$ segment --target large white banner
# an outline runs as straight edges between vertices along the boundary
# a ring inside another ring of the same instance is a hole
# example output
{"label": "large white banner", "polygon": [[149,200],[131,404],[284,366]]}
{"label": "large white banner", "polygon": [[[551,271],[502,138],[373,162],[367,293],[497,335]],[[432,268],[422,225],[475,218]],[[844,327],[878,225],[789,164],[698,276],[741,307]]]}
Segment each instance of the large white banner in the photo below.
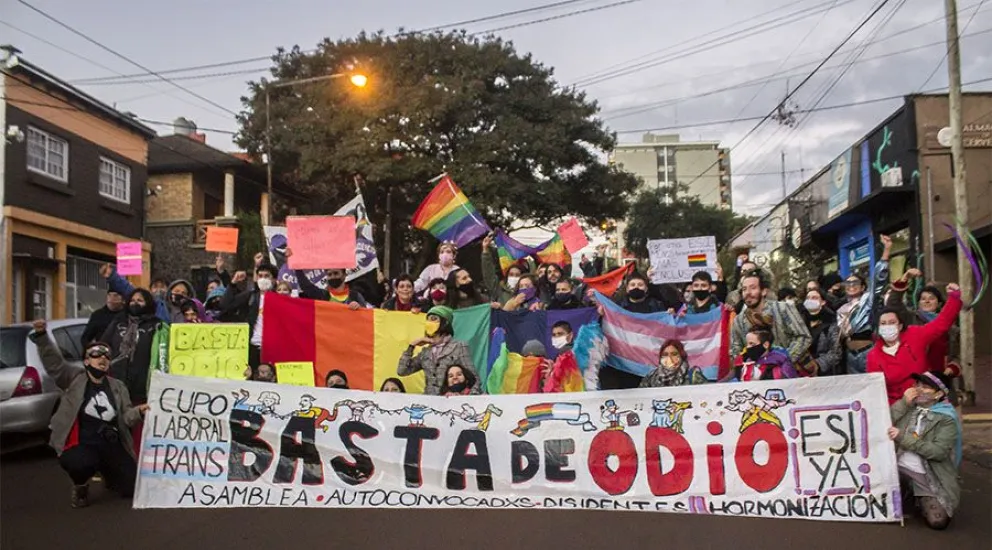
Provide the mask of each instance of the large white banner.
{"label": "large white banner", "polygon": [[[372,231],[372,226],[367,214],[362,196],[360,194],[336,211],[334,216],[353,216],[356,220],[356,267],[346,270],[346,281],[351,281],[378,268],[378,263]],[[287,245],[286,230],[285,226],[264,226],[263,229],[269,251],[270,260],[279,270],[278,279],[288,281],[294,288],[298,288],[295,272],[288,267],[285,256],[285,249]],[[325,288],[324,270],[305,270],[312,283],[321,288]]]}
{"label": "large white banner", "polygon": [[134,506],[138,508],[295,507],[349,507],[639,510],[721,515],[884,522],[900,520],[901,510],[894,449],[885,432],[891,424],[882,374],[604,392],[491,396],[439,397],[312,388],[167,375],[157,372],[153,375]]}
{"label": "large white banner", "polygon": [[702,270],[708,271],[715,277],[715,269],[718,263],[715,236],[700,236],[687,238],[648,240],[647,245],[652,272],[652,282],[656,284],[690,282],[693,274]]}

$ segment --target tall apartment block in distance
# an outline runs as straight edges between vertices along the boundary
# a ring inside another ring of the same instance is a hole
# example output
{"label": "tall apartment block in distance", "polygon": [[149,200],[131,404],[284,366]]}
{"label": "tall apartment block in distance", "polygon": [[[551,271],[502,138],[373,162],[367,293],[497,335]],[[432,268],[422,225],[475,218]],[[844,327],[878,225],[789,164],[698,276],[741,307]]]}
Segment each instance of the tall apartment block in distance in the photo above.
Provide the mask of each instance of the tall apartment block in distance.
{"label": "tall apartment block in distance", "polygon": [[644,189],[681,183],[689,186],[688,193],[698,197],[705,204],[710,204],[728,209],[732,207],[730,152],[728,148],[722,148],[717,141],[680,141],[679,135],[659,135],[645,133],[640,143],[618,143],[610,159],[621,168],[637,176],[643,181]]}

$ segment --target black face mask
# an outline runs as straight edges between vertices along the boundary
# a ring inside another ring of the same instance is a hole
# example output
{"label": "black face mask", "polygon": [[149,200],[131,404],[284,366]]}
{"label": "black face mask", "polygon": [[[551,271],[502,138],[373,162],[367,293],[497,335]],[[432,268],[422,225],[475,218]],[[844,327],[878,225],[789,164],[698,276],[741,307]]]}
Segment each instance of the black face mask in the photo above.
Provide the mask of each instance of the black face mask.
{"label": "black face mask", "polygon": [[330,288],[337,288],[341,286],[345,282],[344,278],[337,277],[327,278],[327,283]]}
{"label": "black face mask", "polygon": [[641,300],[646,297],[647,293],[644,289],[636,288],[628,291],[628,297],[634,300]]}
{"label": "black face mask", "polygon": [[137,304],[130,304],[128,307],[128,311],[131,315],[136,316],[142,315],[145,312],[146,306],[141,305]]}
{"label": "black face mask", "polygon": [[106,376],[107,372],[103,370],[98,369],[90,365],[85,365],[86,370],[94,379],[99,380],[103,379]]}
{"label": "black face mask", "polygon": [[708,299],[710,295],[710,290],[692,290],[693,294],[696,300],[702,301]]}
{"label": "black face mask", "polygon": [[756,361],[762,357],[766,351],[763,345],[753,345],[746,348],[744,355],[744,359],[748,361]]}
{"label": "black face mask", "polygon": [[570,292],[566,292],[555,293],[554,299],[557,303],[566,304],[572,300],[573,296]]}
{"label": "black face mask", "polygon": [[186,298],[183,296],[179,294],[171,294],[170,296],[170,300],[172,304],[177,306],[181,305]]}
{"label": "black face mask", "polygon": [[831,292],[832,295],[838,298],[842,298],[846,296],[846,292],[843,288],[839,288],[832,291]]}
{"label": "black face mask", "polygon": [[350,387],[346,384],[339,384],[337,385],[333,385],[329,387],[332,389],[345,389],[346,391]]}
{"label": "black face mask", "polygon": [[458,286],[458,290],[463,293],[469,296],[474,296],[475,292],[475,288],[472,283],[463,284]]}
{"label": "black face mask", "polygon": [[456,393],[460,393],[466,389],[467,385],[466,383],[462,382],[449,386],[449,391]]}

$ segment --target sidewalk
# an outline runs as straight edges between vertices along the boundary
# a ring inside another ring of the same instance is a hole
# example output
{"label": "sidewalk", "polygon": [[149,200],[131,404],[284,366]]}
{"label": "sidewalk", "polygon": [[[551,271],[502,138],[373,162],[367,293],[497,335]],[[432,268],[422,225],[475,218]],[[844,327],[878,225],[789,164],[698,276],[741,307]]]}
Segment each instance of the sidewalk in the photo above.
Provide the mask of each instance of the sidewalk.
{"label": "sidewalk", "polygon": [[992,356],[976,357],[975,372],[975,386],[976,404],[962,409],[963,434],[963,451],[964,459],[977,464],[986,468],[992,469]]}

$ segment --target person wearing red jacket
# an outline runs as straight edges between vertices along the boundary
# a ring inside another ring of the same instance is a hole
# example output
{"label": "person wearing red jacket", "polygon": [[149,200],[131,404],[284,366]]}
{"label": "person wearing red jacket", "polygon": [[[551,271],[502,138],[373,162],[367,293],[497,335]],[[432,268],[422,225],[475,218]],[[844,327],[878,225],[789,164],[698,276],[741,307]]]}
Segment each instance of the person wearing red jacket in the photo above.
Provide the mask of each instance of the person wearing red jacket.
{"label": "person wearing red jacket", "polygon": [[867,372],[881,372],[885,375],[886,388],[890,405],[899,400],[907,389],[913,386],[914,382],[912,375],[926,373],[930,367],[927,355],[929,346],[948,332],[962,308],[959,286],[951,282],[947,287],[948,302],[939,315],[932,321],[924,325],[906,326],[901,318],[899,309],[887,307],[883,310],[879,318],[878,336],[867,358]]}

